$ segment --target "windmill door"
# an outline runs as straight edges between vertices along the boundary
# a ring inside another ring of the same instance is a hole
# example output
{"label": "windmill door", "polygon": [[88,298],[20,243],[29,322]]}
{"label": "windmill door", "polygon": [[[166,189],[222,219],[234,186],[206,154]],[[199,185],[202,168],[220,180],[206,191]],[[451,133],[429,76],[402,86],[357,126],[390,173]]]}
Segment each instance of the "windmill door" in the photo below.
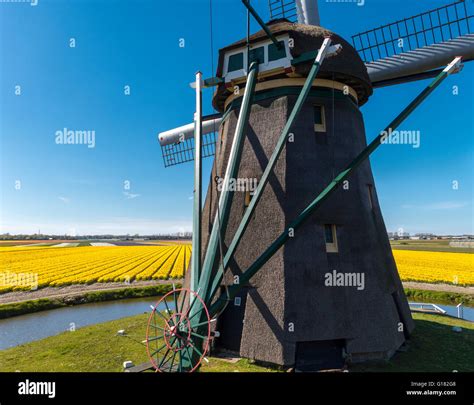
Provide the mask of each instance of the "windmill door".
{"label": "windmill door", "polygon": [[235,352],[240,352],[241,339],[242,335],[245,312],[248,290],[248,288],[242,288],[238,295],[229,303],[219,319],[218,324],[218,329],[220,333],[219,342],[218,344],[221,348]]}
{"label": "windmill door", "polygon": [[299,371],[315,371],[322,370],[339,369],[343,367],[345,362],[343,356],[344,340],[327,340],[323,341],[317,341],[297,342],[296,358],[296,369]]}

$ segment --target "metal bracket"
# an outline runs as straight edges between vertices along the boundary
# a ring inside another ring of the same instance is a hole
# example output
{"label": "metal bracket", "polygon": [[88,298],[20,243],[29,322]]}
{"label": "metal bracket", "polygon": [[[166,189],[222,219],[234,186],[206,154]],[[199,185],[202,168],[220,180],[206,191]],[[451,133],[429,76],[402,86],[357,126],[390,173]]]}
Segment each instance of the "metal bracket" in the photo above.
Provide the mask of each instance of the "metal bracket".
{"label": "metal bracket", "polygon": [[[201,85],[202,88],[208,88],[216,86],[220,84],[220,83],[224,83],[224,79],[219,77],[213,77],[209,78],[202,80]],[[191,88],[195,89],[196,87],[196,82],[194,81],[189,84]]]}
{"label": "metal bracket", "polygon": [[446,67],[443,71],[449,75],[457,73],[461,71],[464,66],[462,63],[462,56],[458,56],[448,65]]}

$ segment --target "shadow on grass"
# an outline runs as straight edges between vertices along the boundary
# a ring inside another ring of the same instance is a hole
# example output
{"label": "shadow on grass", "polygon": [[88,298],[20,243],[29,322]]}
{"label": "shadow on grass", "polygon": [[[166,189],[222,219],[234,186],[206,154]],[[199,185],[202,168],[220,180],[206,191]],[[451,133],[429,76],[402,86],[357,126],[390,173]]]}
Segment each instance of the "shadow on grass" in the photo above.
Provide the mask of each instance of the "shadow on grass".
{"label": "shadow on grass", "polygon": [[[350,366],[350,371],[397,372],[451,372],[455,370],[460,371],[474,371],[474,324],[452,318],[438,319],[444,317],[436,316],[431,316],[435,319],[424,319],[428,315],[420,315],[421,319],[415,319],[415,329],[410,339],[407,352],[397,352],[390,361],[360,365],[359,364]],[[454,332],[451,327],[456,324],[461,324],[462,332]]]}

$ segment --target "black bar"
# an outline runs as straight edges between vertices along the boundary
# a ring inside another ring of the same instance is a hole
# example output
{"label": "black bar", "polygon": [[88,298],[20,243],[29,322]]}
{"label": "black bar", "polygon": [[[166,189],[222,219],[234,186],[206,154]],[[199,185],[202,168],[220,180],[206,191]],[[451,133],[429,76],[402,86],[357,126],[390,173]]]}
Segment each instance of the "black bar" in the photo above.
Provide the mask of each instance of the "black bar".
{"label": "black bar", "polygon": [[[75,403],[79,404],[100,403],[128,403],[132,404],[153,403],[197,404],[278,403],[282,401],[289,404],[303,404],[332,403],[336,400],[343,400],[343,404],[386,404],[385,400],[391,400],[397,403],[420,404],[472,404],[472,373],[363,373],[359,372],[339,373],[241,373],[195,373],[186,375],[179,373],[6,373],[0,374],[0,400],[3,405],[33,403]],[[55,399],[49,399],[47,395],[19,395],[19,383],[27,381],[34,382],[55,383]],[[426,390],[451,391],[452,395],[439,396],[429,395],[413,395],[414,391],[428,391]],[[446,382],[453,384],[445,387]]]}
{"label": "black bar", "polygon": [[469,17],[467,11],[466,5],[464,1],[463,3],[464,7],[465,15],[467,17],[466,20],[468,29],[468,33],[470,33],[469,21]]}
{"label": "black bar", "polygon": [[440,15],[439,10],[439,8],[437,11],[439,23],[440,24],[440,28],[442,39],[443,42],[444,40],[444,36],[442,28]]}
{"label": "black bar", "polygon": [[450,20],[448,12],[448,8],[446,8],[445,11],[446,11],[447,21],[449,29],[450,35],[450,39],[453,39],[451,27]]}
{"label": "black bar", "polygon": [[367,42],[369,46],[368,50],[369,49],[370,50],[371,58],[372,58],[371,61],[375,61],[373,54],[371,45],[370,40],[370,36],[369,38],[368,34],[366,34],[368,42]]}
{"label": "black bar", "polygon": [[425,45],[426,47],[428,44],[428,42],[426,36],[426,32],[423,19],[423,15],[421,18],[421,20],[422,28],[424,37]]}

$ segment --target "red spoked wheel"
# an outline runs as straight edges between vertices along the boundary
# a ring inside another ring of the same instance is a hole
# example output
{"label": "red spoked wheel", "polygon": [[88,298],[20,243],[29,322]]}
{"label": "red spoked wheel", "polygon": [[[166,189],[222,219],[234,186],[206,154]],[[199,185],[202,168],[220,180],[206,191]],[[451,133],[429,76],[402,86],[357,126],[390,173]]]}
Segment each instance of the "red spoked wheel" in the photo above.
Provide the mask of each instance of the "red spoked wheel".
{"label": "red spoked wheel", "polygon": [[[174,289],[162,297],[153,308],[148,321],[146,336],[146,344],[148,356],[154,368],[159,372],[193,372],[198,368],[208,351],[211,334],[211,321],[207,307],[201,297],[195,292],[186,288]],[[180,293],[181,299],[178,305]]]}

